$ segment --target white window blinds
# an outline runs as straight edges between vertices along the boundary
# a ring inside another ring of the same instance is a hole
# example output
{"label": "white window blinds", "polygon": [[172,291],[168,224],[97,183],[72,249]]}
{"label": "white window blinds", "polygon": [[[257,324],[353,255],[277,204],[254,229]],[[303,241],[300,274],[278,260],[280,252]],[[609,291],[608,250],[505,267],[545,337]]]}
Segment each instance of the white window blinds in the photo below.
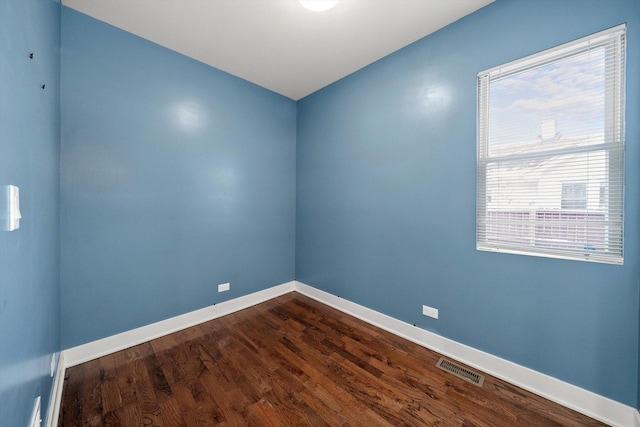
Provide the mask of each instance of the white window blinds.
{"label": "white window blinds", "polygon": [[626,26],[622,25],[483,72],[478,74],[477,173],[477,249],[483,250],[623,264],[623,193],[625,38]]}

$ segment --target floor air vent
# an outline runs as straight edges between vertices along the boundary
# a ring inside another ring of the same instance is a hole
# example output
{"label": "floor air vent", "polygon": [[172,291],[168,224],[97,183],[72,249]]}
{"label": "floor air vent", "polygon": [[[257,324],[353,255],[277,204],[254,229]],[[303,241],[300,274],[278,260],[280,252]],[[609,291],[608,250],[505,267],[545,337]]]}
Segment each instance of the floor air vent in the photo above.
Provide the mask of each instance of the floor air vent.
{"label": "floor air vent", "polygon": [[462,379],[481,387],[484,381],[484,376],[463,367],[454,362],[447,360],[441,357],[435,366],[454,375]]}

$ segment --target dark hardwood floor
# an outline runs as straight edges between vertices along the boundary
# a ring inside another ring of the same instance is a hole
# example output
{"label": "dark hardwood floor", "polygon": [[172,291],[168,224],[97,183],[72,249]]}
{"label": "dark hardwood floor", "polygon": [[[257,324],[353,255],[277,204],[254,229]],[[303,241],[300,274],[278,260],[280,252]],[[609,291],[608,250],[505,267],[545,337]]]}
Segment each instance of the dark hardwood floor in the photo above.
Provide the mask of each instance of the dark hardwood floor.
{"label": "dark hardwood floor", "polygon": [[59,426],[259,426],[377,426],[394,425],[427,426],[595,426],[603,424],[488,375],[480,388],[434,367],[440,355],[296,293],[291,293],[248,309],[67,369],[59,421]]}

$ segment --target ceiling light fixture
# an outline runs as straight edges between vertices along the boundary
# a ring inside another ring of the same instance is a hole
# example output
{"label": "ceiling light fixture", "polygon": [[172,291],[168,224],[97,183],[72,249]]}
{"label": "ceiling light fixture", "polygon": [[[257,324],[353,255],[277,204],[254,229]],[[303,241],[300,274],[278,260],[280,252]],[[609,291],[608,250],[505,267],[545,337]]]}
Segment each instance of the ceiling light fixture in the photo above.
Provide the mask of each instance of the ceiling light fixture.
{"label": "ceiling light fixture", "polygon": [[312,11],[316,12],[320,12],[328,10],[332,8],[337,4],[339,0],[298,0],[299,3],[305,8]]}

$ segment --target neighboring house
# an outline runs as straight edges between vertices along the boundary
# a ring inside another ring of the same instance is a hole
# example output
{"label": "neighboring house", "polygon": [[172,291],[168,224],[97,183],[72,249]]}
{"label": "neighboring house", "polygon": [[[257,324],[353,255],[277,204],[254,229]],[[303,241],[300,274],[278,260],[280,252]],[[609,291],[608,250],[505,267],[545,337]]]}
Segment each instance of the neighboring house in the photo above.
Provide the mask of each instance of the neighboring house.
{"label": "neighboring house", "polygon": [[[603,133],[565,139],[553,131],[553,137],[518,143],[492,145],[500,152],[491,154],[515,159],[504,163],[494,163],[495,167],[487,167],[487,181],[495,183],[487,193],[487,238],[498,242],[507,234],[516,238],[519,244],[528,243],[534,246],[544,243],[548,247],[567,249],[603,250],[607,237],[606,213],[609,163],[608,151],[603,150],[589,153],[581,152],[582,148],[602,142]],[[519,160],[518,155],[526,155],[539,150],[541,144],[548,145],[547,155]],[[574,170],[573,164],[589,164],[589,173]],[[543,136],[549,123],[543,122]],[[576,225],[576,220],[584,220],[583,224]],[[563,153],[555,154],[559,149]]]}

